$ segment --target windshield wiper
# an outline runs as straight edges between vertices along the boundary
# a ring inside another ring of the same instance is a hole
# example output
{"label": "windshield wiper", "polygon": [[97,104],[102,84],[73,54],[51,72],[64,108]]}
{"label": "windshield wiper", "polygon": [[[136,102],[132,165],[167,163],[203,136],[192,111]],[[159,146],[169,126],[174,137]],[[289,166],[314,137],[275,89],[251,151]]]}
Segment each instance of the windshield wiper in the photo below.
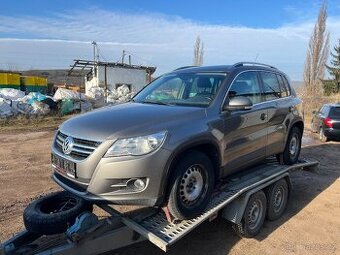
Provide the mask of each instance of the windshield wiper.
{"label": "windshield wiper", "polygon": [[169,105],[174,105],[172,104],[161,101],[153,100],[145,100],[140,103],[151,104],[166,105],[171,106]]}

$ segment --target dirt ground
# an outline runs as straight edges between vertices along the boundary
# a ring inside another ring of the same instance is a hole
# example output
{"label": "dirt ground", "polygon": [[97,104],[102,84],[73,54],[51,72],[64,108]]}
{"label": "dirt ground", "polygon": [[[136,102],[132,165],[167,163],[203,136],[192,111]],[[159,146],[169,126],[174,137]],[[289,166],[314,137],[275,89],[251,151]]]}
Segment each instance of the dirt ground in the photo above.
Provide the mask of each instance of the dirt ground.
{"label": "dirt ground", "polygon": [[[320,168],[318,172],[299,171],[292,174],[293,188],[287,209],[282,218],[273,222],[265,222],[264,227],[259,235],[253,239],[241,239],[232,232],[230,224],[221,218],[203,224],[171,248],[168,254],[317,254],[340,254],[340,142],[334,142],[322,143],[315,139],[316,136],[307,131],[304,140],[304,147],[302,151],[302,157],[320,160]],[[51,171],[50,166],[50,146],[54,131],[47,130],[34,132],[16,131],[4,131],[0,133],[0,241],[4,241],[23,228],[22,217],[22,212],[29,202],[42,195],[59,189],[50,178]],[[147,242],[143,242],[120,250],[108,254],[164,254],[158,248]]]}

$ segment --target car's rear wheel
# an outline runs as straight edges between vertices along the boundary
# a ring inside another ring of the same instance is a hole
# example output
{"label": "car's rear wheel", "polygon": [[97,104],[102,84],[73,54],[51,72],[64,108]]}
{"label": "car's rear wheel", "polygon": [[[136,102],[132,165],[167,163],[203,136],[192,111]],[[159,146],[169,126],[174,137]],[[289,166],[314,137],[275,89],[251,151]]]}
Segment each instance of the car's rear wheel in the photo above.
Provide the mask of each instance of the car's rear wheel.
{"label": "car's rear wheel", "polygon": [[203,212],[209,202],[214,186],[215,181],[214,174],[214,168],[209,158],[203,153],[196,151],[192,151],[185,154],[185,156],[180,159],[174,170],[174,175],[171,182],[168,206],[170,213],[177,219],[187,219],[192,218]]}
{"label": "car's rear wheel", "polygon": [[301,148],[301,144],[302,134],[299,128],[297,127],[293,127],[290,132],[287,140],[284,152],[281,154],[279,154],[278,158],[283,159],[279,162],[284,164],[291,165],[297,162],[300,154]]}
{"label": "car's rear wheel", "polygon": [[328,140],[328,139],[325,135],[323,127],[321,127],[319,133],[319,139],[323,142],[327,142]]}

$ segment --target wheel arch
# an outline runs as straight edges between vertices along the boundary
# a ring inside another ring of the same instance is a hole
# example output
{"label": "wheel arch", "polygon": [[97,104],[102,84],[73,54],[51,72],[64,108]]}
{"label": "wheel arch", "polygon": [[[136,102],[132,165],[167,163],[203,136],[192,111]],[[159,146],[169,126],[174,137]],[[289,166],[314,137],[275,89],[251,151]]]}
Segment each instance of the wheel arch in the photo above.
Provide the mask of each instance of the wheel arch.
{"label": "wheel arch", "polygon": [[221,165],[221,156],[220,151],[218,146],[215,142],[207,140],[202,140],[182,146],[174,151],[170,157],[166,165],[166,174],[163,178],[162,183],[163,188],[164,186],[162,197],[158,204],[163,203],[169,191],[169,183],[173,173],[174,175],[174,168],[178,161],[187,153],[191,151],[198,151],[203,153],[208,156],[212,163],[214,168],[215,180],[219,180],[221,173],[220,167]]}
{"label": "wheel arch", "polygon": [[[299,128],[299,129],[301,133],[301,137],[303,136],[304,126],[304,121],[303,123],[302,119],[298,119],[300,120],[297,120],[291,123],[288,128],[288,132],[286,134],[284,146],[287,146],[286,145],[287,141],[290,133],[293,128],[295,127]],[[283,147],[283,148],[284,149],[286,147]]]}
{"label": "wheel arch", "polygon": [[298,120],[298,121],[293,122],[289,131],[290,133],[290,130],[294,127],[298,127],[300,129],[301,133],[302,136],[303,134],[304,128],[304,124],[302,120]]}

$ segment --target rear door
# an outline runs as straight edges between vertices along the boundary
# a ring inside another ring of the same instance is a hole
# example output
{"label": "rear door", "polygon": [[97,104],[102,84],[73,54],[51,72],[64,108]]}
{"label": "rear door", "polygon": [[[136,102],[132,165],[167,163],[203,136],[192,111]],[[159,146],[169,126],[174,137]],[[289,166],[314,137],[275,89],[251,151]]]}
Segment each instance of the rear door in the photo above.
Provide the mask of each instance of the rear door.
{"label": "rear door", "polygon": [[225,148],[223,157],[224,175],[228,175],[235,171],[256,161],[265,157],[266,146],[267,142],[267,108],[261,103],[262,99],[261,86],[256,71],[248,71],[239,74],[234,80],[230,87],[226,101],[234,97],[243,96],[247,97],[252,100],[253,106],[251,110],[246,110],[226,111],[221,113],[224,124],[224,142]]}
{"label": "rear door", "polygon": [[319,111],[316,115],[314,120],[316,120],[315,125],[314,123],[317,132],[319,132],[321,128],[321,126],[322,128],[324,124],[323,122],[325,118],[326,118],[328,114],[328,110],[329,110],[327,105],[325,105],[321,107]]}
{"label": "rear door", "polygon": [[268,156],[276,154],[282,151],[285,145],[285,139],[287,132],[287,127],[285,124],[285,120],[289,118],[291,102],[291,98],[289,96],[289,92],[285,88],[281,88],[280,83],[282,77],[277,74],[273,72],[265,71],[261,71],[260,75],[263,87],[266,108],[268,109],[268,141],[266,155]]}

